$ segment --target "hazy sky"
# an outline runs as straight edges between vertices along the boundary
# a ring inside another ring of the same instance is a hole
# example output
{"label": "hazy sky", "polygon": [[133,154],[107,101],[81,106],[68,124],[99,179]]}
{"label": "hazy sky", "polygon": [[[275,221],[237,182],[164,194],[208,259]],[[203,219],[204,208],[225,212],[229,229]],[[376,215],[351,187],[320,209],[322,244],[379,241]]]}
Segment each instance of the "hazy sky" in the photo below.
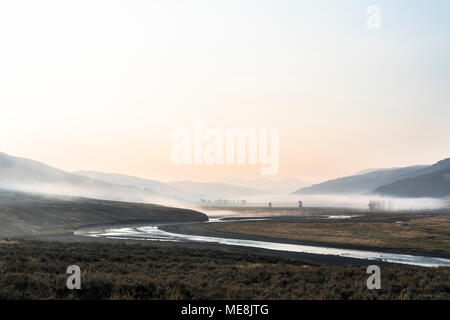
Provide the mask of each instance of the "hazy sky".
{"label": "hazy sky", "polygon": [[[401,0],[393,1],[208,0],[96,1],[0,1],[0,152],[36,159],[68,171],[86,169],[123,173],[164,180],[213,180],[225,177],[258,177],[260,166],[224,165],[174,165],[171,161],[171,133],[178,128],[193,129],[195,120],[201,120],[206,128],[275,128],[280,130],[280,172],[275,178],[296,177],[310,182],[350,174],[366,168],[399,166],[433,162],[450,156],[450,1]],[[381,30],[368,30],[366,8],[374,3],[381,8]]]}

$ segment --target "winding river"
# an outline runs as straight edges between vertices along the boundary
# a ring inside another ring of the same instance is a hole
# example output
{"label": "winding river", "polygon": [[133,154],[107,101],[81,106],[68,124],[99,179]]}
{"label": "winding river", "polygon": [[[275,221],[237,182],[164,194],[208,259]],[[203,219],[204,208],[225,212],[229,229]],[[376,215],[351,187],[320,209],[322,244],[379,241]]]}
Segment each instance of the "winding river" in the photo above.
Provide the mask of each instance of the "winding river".
{"label": "winding river", "polygon": [[[78,232],[77,234],[86,236],[99,237],[104,237],[118,239],[148,240],[155,241],[188,242],[213,243],[236,246],[251,247],[272,250],[303,253],[323,255],[331,255],[343,257],[401,264],[413,265],[427,267],[434,267],[445,266],[450,267],[450,259],[402,254],[388,253],[360,250],[346,249],[327,247],[304,245],[280,243],[276,242],[260,241],[237,239],[203,236],[173,233],[162,230],[157,225],[148,226],[107,229],[100,233],[88,233]],[[218,222],[222,220],[215,219],[208,222]]]}

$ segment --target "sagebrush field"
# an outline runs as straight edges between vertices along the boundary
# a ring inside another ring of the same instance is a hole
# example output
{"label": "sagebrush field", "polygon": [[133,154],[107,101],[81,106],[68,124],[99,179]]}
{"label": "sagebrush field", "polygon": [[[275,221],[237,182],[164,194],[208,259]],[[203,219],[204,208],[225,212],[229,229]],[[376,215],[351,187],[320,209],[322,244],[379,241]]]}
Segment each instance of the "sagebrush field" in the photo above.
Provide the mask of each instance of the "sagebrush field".
{"label": "sagebrush field", "polygon": [[[70,243],[4,240],[0,244],[0,299],[272,299],[450,299],[450,268],[426,268],[398,265],[387,265],[382,267],[382,290],[368,290],[366,286],[367,275],[365,266],[321,266],[296,260],[227,249],[212,249],[189,245],[122,243]],[[82,289],[74,291],[66,289],[66,267],[76,263],[82,270]]]}

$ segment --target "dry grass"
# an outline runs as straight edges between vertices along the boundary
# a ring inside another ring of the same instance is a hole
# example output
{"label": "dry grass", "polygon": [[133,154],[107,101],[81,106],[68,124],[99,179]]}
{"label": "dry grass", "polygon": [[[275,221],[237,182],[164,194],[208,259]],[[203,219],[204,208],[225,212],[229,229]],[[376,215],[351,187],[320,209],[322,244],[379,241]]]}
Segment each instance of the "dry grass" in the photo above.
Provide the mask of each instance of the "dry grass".
{"label": "dry grass", "polygon": [[[176,244],[150,245],[116,243],[112,244],[86,243],[71,244],[21,241],[14,244],[0,247],[0,299],[183,299],[402,299],[450,299],[450,268],[425,268],[398,265],[382,266],[382,290],[368,290],[366,286],[367,275],[365,266],[319,266],[299,261],[245,253],[228,249],[207,249]],[[65,272],[67,265],[76,264],[81,268],[81,290],[71,291],[67,289],[65,283],[68,276]]]}
{"label": "dry grass", "polygon": [[11,245],[19,243],[17,241],[7,240],[0,240],[0,245]]}
{"label": "dry grass", "polygon": [[344,244],[359,245],[390,248],[420,249],[434,251],[438,251],[450,253],[450,216],[431,216],[429,217],[416,217],[405,219],[403,216],[401,221],[390,218],[359,219],[342,221],[318,220],[272,221],[236,222],[208,224],[202,227],[216,231],[266,236],[277,238]]}

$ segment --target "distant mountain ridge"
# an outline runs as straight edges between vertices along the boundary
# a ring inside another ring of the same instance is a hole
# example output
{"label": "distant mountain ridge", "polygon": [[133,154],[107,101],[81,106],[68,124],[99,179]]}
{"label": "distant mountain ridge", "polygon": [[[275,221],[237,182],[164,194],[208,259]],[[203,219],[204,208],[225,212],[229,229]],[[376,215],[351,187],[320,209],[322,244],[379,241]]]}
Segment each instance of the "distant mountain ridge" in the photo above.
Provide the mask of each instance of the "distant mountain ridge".
{"label": "distant mountain ridge", "polygon": [[163,182],[120,174],[91,171],[79,171],[71,173],[52,167],[41,162],[0,153],[0,189],[45,193],[92,198],[106,200],[130,201],[134,202],[171,203],[178,202],[182,203],[189,202],[198,202],[203,198],[215,199],[220,198],[247,196],[261,194],[259,190],[221,183],[211,183],[183,181],[163,183]]}
{"label": "distant mountain ridge", "polygon": [[355,175],[326,181],[315,185],[297,190],[293,194],[363,194],[372,193],[389,196],[414,198],[421,197],[427,197],[440,198],[450,195],[450,157],[431,165],[426,166],[422,165],[401,168],[366,170]]}
{"label": "distant mountain ridge", "polygon": [[389,184],[381,186],[375,189],[374,193],[399,197],[431,197],[438,198],[450,196],[450,158],[438,162],[434,165],[420,171],[418,176],[399,180]]}
{"label": "distant mountain ridge", "polygon": [[146,179],[122,174],[112,173],[107,173],[95,171],[76,171],[72,173],[74,174],[87,177],[93,179],[98,180],[117,185],[143,189],[148,189],[153,191],[161,195],[170,197],[179,198],[182,191],[171,187],[159,181],[155,180]]}
{"label": "distant mountain ridge", "polygon": [[294,192],[294,194],[351,194],[353,193],[360,194],[372,192],[376,188],[382,185],[390,183],[400,179],[413,176],[422,169],[426,167],[420,165],[418,166],[414,166],[402,168],[386,169],[375,171],[371,171],[367,173],[344,177],[326,181],[309,187],[302,188]]}
{"label": "distant mountain ridge", "polygon": [[258,190],[267,194],[286,194],[303,187],[311,185],[299,179],[291,178],[278,180],[274,180],[266,178],[253,179],[231,178],[230,178],[220,180],[225,183],[234,185],[253,189]]}
{"label": "distant mountain ridge", "polygon": [[[90,171],[80,171],[72,173],[57,169],[40,162],[24,158],[11,156],[0,152],[0,189],[46,193],[93,198],[97,199],[155,203],[161,200],[178,200],[192,202],[197,202],[201,199],[224,199],[239,198],[243,199],[247,196],[268,194],[272,187],[277,190],[288,190],[288,188],[302,182],[295,179],[289,179],[277,181],[267,181],[261,180],[259,188],[252,188],[260,180],[248,180],[242,179],[239,185],[217,182],[198,182],[186,181],[164,182],[119,174]],[[371,193],[401,197],[433,197],[450,199],[450,157],[431,165],[420,165],[401,168],[379,169],[370,169],[355,175],[331,180],[299,189],[291,194],[367,194]]]}
{"label": "distant mountain ridge", "polygon": [[0,153],[0,189],[15,190],[29,192],[33,192],[50,193],[64,195],[89,197],[107,200],[140,201],[151,199],[155,196],[154,190],[146,189],[140,189],[130,186],[119,186],[107,182],[89,178],[84,176],[69,173],[59,169],[54,168],[38,161],[8,155],[4,153]]}
{"label": "distant mountain ridge", "polygon": [[196,193],[200,198],[217,198],[238,197],[242,197],[262,194],[261,191],[249,188],[227,184],[216,182],[204,182],[182,181],[176,181],[165,183],[169,186],[183,190],[186,192]]}
{"label": "distant mountain ridge", "polygon": [[246,188],[229,184],[210,182],[175,181],[173,182],[161,182],[156,180],[152,180],[120,174],[99,172],[95,171],[77,171],[76,174],[85,176],[91,178],[100,180],[122,186],[131,186],[139,188],[150,188],[158,194],[163,196],[182,200],[199,202],[198,201],[203,198],[208,198],[212,199],[241,196],[256,195],[262,192],[250,188]]}

